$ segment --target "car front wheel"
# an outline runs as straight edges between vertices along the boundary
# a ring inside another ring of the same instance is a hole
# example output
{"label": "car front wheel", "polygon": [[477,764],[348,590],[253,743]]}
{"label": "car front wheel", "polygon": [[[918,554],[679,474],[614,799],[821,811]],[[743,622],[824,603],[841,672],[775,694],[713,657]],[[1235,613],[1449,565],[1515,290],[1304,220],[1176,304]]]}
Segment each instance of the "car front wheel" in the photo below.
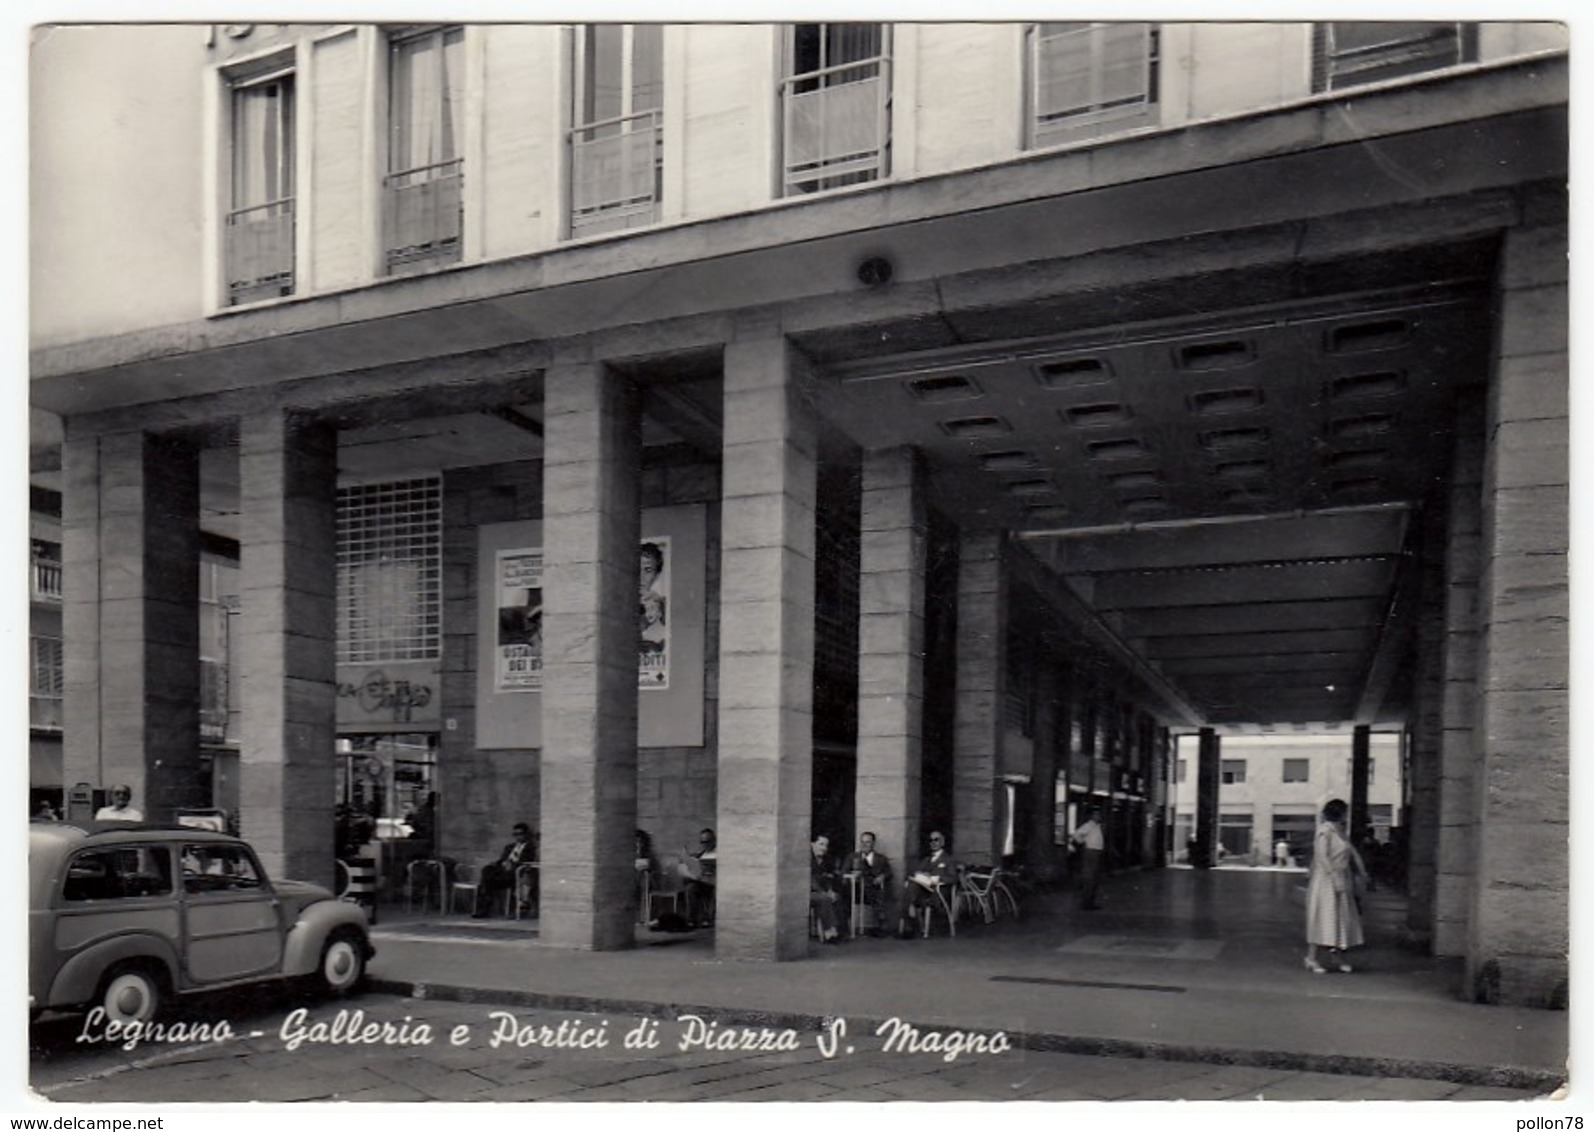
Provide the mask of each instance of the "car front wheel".
{"label": "car front wheel", "polygon": [[364,941],[357,932],[347,928],[336,930],[328,939],[323,948],[318,974],[319,985],[325,994],[336,996],[350,993],[359,987],[365,975],[366,950]]}
{"label": "car front wheel", "polygon": [[104,1012],[106,1021],[123,1024],[148,1022],[154,1019],[160,1011],[164,992],[160,979],[151,969],[141,966],[123,966],[114,969],[108,974],[99,996],[99,1004]]}

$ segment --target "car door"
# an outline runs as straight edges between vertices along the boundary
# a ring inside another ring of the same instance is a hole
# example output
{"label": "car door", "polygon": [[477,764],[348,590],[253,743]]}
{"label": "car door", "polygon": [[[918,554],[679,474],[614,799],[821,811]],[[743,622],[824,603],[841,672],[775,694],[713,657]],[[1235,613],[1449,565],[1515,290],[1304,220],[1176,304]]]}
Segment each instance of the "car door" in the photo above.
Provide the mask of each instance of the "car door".
{"label": "car door", "polygon": [[184,918],[183,962],[188,979],[195,984],[216,983],[272,973],[280,968],[284,944],[280,903],[251,851],[241,843],[193,842],[181,846]]}
{"label": "car door", "polygon": [[149,954],[168,954],[178,939],[178,905],[172,880],[170,847],[156,844],[106,845],[100,844],[76,851],[67,863],[51,932],[51,947],[57,964],[106,942],[121,944],[130,936],[150,936]]}

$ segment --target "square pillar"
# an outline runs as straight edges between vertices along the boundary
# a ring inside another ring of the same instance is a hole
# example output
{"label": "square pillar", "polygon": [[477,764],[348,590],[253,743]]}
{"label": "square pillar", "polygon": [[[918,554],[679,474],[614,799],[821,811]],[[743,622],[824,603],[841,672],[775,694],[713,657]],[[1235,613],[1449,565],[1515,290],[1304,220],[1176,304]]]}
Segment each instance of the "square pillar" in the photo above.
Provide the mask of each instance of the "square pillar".
{"label": "square pillar", "polygon": [[960,546],[959,565],[953,783],[953,856],[960,861],[990,864],[999,862],[1001,850],[997,800],[1006,672],[1007,565],[1004,559],[1004,536],[1000,531],[965,534]]}
{"label": "square pillar", "polygon": [[1465,954],[1476,853],[1476,779],[1478,756],[1476,747],[1477,675],[1479,636],[1478,588],[1481,528],[1480,492],[1484,458],[1483,411],[1475,399],[1463,399],[1455,415],[1456,438],[1444,524],[1444,630],[1440,744],[1437,763],[1436,822],[1433,891],[1433,950],[1436,955],[1457,956]]}
{"label": "square pillar", "polygon": [[1476,735],[1479,758],[1475,798],[1478,838],[1467,957],[1468,985],[1479,1002],[1566,1007],[1568,994],[1569,922],[1569,497],[1567,233],[1564,188],[1542,201],[1528,201],[1526,225],[1505,234],[1496,280],[1497,340],[1488,409],[1488,455],[1483,476]]}
{"label": "square pillar", "polygon": [[63,772],[67,789],[82,781],[103,789],[120,782],[133,787],[133,805],[148,821],[168,822],[178,807],[208,805],[211,799],[199,791],[198,453],[188,443],[136,433],[75,437],[69,432],[63,451],[64,491],[63,512],[65,682]]}
{"label": "square pillar", "polygon": [[803,360],[782,338],[731,343],[724,351],[724,396],[718,816],[717,956],[781,961],[807,955],[809,827],[811,818],[814,577],[817,436],[814,416],[801,387]]}
{"label": "square pillar", "polygon": [[543,640],[540,923],[543,944],[598,950],[628,948],[634,941],[635,902],[634,839],[637,808],[637,750],[640,434],[639,398],[628,381],[601,364],[557,365],[545,374]]}
{"label": "square pillar", "polygon": [[927,540],[923,459],[911,447],[865,453],[862,468],[858,725],[856,785],[856,828],[876,832],[878,847],[901,869],[919,853],[924,691],[924,605]]}
{"label": "square pillar", "polygon": [[1201,728],[1198,734],[1197,790],[1195,832],[1196,846],[1194,859],[1189,863],[1196,868],[1214,868],[1217,857],[1221,771],[1221,739],[1213,728]]}
{"label": "square pillar", "polygon": [[335,752],[336,526],[337,438],[333,426],[291,413],[264,411],[240,422],[240,611],[237,650],[241,699],[240,820],[243,834],[250,839],[271,874],[333,886],[335,882],[333,809],[336,792]]}

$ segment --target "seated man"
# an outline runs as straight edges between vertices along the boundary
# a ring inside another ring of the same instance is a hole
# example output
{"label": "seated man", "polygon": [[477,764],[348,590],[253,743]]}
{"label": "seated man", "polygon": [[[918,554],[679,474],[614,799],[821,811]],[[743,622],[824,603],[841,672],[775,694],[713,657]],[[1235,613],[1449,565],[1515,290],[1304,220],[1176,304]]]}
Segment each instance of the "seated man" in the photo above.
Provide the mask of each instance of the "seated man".
{"label": "seated man", "polygon": [[842,882],[829,855],[829,838],[820,834],[811,842],[810,875],[810,906],[818,925],[820,940],[825,943],[837,943],[841,940],[838,924],[844,904],[842,896]]}
{"label": "seated man", "polygon": [[892,868],[886,855],[877,851],[875,833],[866,831],[859,836],[860,849],[848,857],[845,871],[858,874],[862,904],[867,911],[866,920],[872,915],[873,924],[866,929],[870,936],[880,935],[883,925],[890,924],[891,908],[895,895],[892,883]]}
{"label": "seated man", "polygon": [[715,909],[717,862],[716,839],[713,829],[705,828],[699,834],[700,847],[698,851],[685,857],[682,863],[685,877],[684,887],[687,899],[687,916],[689,924],[694,927],[707,927],[713,924]]}
{"label": "seated man", "polygon": [[521,821],[513,827],[513,841],[504,847],[498,859],[482,867],[476,894],[476,903],[473,918],[485,918],[500,894],[511,890],[516,881],[516,871],[522,863],[533,863],[537,859],[534,838],[529,825]]}
{"label": "seated man", "polygon": [[913,872],[909,873],[902,889],[903,906],[898,926],[898,938],[914,938],[915,934],[908,925],[917,922],[920,910],[924,906],[939,906],[941,899],[937,894],[937,884],[948,887],[958,883],[958,866],[946,846],[945,836],[936,830],[929,835],[930,852],[919,861]]}

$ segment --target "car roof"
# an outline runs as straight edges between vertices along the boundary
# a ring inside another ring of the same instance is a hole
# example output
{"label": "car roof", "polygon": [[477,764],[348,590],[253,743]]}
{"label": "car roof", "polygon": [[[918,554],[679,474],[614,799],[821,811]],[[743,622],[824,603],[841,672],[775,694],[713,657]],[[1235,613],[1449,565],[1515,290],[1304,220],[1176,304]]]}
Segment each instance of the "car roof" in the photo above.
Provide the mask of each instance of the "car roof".
{"label": "car roof", "polygon": [[243,844],[242,839],[223,833],[173,824],[118,822],[29,822],[29,868],[30,890],[36,893],[51,882],[67,856],[78,848],[99,845],[135,846],[170,843],[179,840],[185,843],[223,845]]}

